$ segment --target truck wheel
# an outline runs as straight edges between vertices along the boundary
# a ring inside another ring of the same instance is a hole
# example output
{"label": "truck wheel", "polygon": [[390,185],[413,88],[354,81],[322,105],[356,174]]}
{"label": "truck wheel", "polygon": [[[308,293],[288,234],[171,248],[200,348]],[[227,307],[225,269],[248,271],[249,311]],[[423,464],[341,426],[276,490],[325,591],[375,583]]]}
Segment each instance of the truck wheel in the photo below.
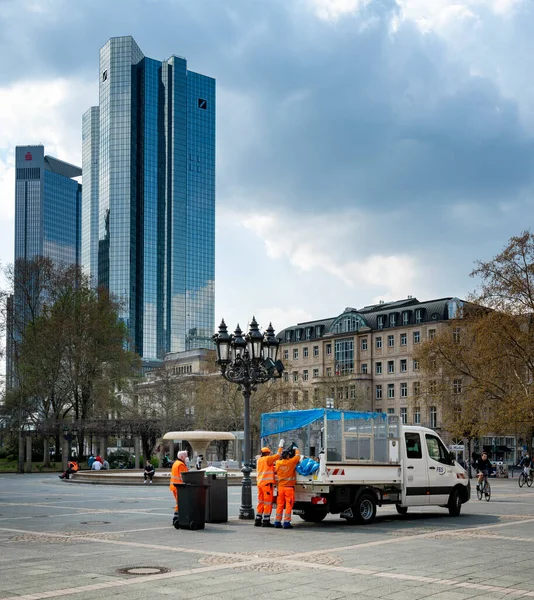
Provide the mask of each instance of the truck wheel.
{"label": "truck wheel", "polygon": [[303,514],[299,515],[301,519],[307,522],[311,522],[316,523],[322,522],[325,518],[327,514],[326,510],[309,509],[305,509]]}
{"label": "truck wheel", "polygon": [[458,489],[453,489],[450,496],[448,505],[447,505],[449,512],[449,516],[459,516],[461,511],[462,501]]}
{"label": "truck wheel", "polygon": [[406,515],[408,511],[408,507],[404,507],[399,504],[396,504],[396,509],[399,515]]}
{"label": "truck wheel", "polygon": [[373,522],[376,516],[376,495],[370,492],[363,492],[357,499],[354,506],[354,521],[360,524],[369,524]]}

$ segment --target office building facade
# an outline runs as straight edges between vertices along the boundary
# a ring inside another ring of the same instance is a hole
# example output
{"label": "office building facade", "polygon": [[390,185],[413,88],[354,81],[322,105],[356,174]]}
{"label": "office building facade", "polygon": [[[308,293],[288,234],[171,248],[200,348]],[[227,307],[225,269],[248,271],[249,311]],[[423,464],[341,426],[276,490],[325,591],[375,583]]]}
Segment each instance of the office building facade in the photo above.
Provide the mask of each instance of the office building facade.
{"label": "office building facade", "polygon": [[[17,146],[15,152],[16,171],[15,194],[15,281],[21,278],[21,261],[30,261],[38,257],[45,257],[51,259],[53,263],[66,265],[80,264],[81,254],[81,209],[82,185],[77,180],[82,174],[81,168],[45,154],[44,146],[40,145]],[[23,292],[15,285],[15,292],[8,304],[6,359],[7,387],[13,387],[13,362],[15,354],[15,345],[25,324]]]}
{"label": "office building facade", "polygon": [[[438,431],[447,443],[454,441],[443,427],[442,408],[437,398],[425,397],[424,380],[417,358],[417,350],[424,342],[433,338],[441,328],[451,326],[451,320],[459,318],[464,302],[457,298],[449,297],[420,302],[415,298],[409,297],[402,300],[371,305],[358,309],[348,307],[336,317],[301,323],[287,328],[279,333],[281,358],[286,368],[284,377],[289,386],[282,394],[281,409],[321,407],[381,412],[398,415],[403,424],[425,426]],[[516,437],[510,434],[505,436],[484,437],[476,442],[475,449],[487,449],[492,460],[513,462],[519,451]],[[465,383],[461,376],[451,382],[452,390],[460,395]],[[467,446],[455,455],[468,459]],[[453,444],[452,448],[464,448]]]}
{"label": "office building facade", "polygon": [[415,297],[403,300],[367,306],[360,309],[348,308],[336,317],[298,324],[280,331],[282,360],[287,366],[285,378],[296,387],[284,401],[290,406],[331,406],[337,408],[383,412],[399,415],[404,424],[424,425],[436,429],[441,429],[440,405],[413,401],[421,394],[422,377],[414,354],[419,347],[457,314],[462,301],[455,298],[444,298],[420,303]]}
{"label": "office building facade", "polygon": [[162,360],[167,353],[210,347],[214,324],[215,153],[215,80],[187,70],[187,60],[174,56],[165,61],[158,61],[144,56],[131,36],[110,39],[100,51],[99,88],[99,106],[90,108],[83,116],[83,142],[82,165],[88,185],[84,185],[82,214],[83,266],[95,283],[106,287],[122,304],[121,316],[128,328],[132,349],[136,350],[146,362]]}

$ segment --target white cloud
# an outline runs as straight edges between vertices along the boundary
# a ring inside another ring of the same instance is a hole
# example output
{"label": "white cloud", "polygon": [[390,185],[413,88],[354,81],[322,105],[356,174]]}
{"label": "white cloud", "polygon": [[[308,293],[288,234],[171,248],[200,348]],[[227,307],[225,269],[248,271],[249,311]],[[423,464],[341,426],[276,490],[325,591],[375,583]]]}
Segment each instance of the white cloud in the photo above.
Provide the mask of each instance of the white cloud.
{"label": "white cloud", "polygon": [[480,15],[489,11],[501,16],[510,15],[523,4],[525,0],[459,0],[455,1],[447,0],[396,0],[402,10],[402,19],[413,21],[419,25],[422,30],[439,30],[447,26],[452,22],[459,24],[464,20],[478,19]]}
{"label": "white cloud", "polygon": [[321,19],[335,21],[341,16],[354,13],[364,6],[368,5],[371,0],[312,0],[312,3],[317,14]]}
{"label": "white cloud", "polygon": [[373,251],[371,246],[365,248],[366,244],[359,244],[360,250],[354,251],[354,241],[370,224],[370,219],[361,212],[347,211],[336,215],[336,219],[326,220],[323,215],[267,214],[243,216],[242,221],[244,226],[263,240],[269,257],[276,259],[286,258],[294,268],[305,272],[322,271],[333,276],[349,288],[362,290],[376,288],[385,296],[403,297],[414,288],[418,270],[417,260],[405,253],[389,254]]}
{"label": "white cloud", "polygon": [[0,130],[2,134],[2,146],[0,150],[0,197],[3,209],[0,219],[0,263],[5,264],[13,261],[14,209],[15,169],[14,164],[15,145],[44,144],[46,153],[75,164],[81,164],[81,115],[89,105],[94,86],[89,86],[85,80],[56,79],[49,81],[22,81],[0,88]]}
{"label": "white cloud", "polygon": [[97,90],[95,85],[88,85],[87,80],[65,79],[57,79],[49,81],[30,81],[16,82],[9,86],[0,88],[0,126],[3,142],[9,150],[13,151],[15,145],[43,143],[47,152],[69,162],[80,163],[81,157],[81,115],[89,106],[92,92]]}
{"label": "white cloud", "polygon": [[[396,0],[402,11],[402,18],[413,21],[424,31],[438,30],[446,26],[452,21],[458,22],[467,19],[476,19],[478,14],[489,10],[498,15],[504,16],[513,14],[515,10],[525,3],[526,0]],[[354,14],[369,4],[371,0],[312,0],[313,7],[318,17],[323,20],[335,21],[346,15]]]}

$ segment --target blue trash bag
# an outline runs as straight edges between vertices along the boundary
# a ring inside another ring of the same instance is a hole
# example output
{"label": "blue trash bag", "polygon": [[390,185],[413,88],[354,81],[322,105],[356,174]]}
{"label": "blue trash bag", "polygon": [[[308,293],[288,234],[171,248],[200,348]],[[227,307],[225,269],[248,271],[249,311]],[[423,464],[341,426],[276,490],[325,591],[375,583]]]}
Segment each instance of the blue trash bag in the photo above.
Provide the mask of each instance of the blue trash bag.
{"label": "blue trash bag", "polygon": [[307,476],[312,474],[319,469],[319,463],[311,458],[305,458],[301,461],[300,461],[295,470],[301,475]]}

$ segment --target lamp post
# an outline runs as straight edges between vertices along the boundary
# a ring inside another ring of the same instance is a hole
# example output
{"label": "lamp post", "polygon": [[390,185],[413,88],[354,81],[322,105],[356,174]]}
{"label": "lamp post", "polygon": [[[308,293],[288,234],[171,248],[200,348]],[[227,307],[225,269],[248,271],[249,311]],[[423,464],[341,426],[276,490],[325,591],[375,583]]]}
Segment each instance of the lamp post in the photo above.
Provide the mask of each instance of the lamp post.
{"label": "lamp post", "polygon": [[251,470],[250,463],[251,455],[250,432],[250,399],[251,391],[256,391],[258,385],[276,378],[281,378],[284,368],[282,363],[277,358],[279,342],[270,323],[264,334],[259,329],[258,324],[253,316],[248,333],[245,338],[238,324],[233,334],[228,333],[224,318],[219,327],[219,332],[213,336],[217,351],[217,362],[220,368],[222,376],[229,382],[238,384],[244,398],[244,459],[241,504],[239,515],[240,519],[254,519],[254,510],[252,506],[251,481],[250,476]]}

